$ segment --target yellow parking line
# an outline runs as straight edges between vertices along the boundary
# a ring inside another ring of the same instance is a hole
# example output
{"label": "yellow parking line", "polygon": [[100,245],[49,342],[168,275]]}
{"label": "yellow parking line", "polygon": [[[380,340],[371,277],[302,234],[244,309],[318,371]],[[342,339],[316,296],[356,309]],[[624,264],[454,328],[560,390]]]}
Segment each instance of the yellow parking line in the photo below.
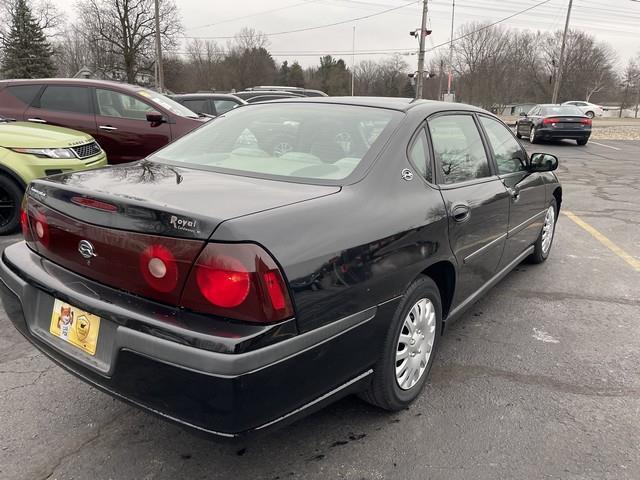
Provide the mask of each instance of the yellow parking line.
{"label": "yellow parking line", "polygon": [[618,246],[603,234],[570,211],[564,210],[563,213],[570,219],[589,233],[596,239],[615,254],[626,262],[637,271],[640,272],[640,260],[638,260]]}

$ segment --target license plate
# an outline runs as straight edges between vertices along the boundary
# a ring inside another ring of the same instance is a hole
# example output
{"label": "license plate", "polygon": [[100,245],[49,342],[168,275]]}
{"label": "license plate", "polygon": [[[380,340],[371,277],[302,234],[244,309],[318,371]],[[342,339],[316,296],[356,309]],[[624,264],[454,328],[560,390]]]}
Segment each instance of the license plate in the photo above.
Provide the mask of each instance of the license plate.
{"label": "license plate", "polygon": [[56,299],[54,303],[51,319],[50,329],[50,333],[63,340],[77,347],[91,355],[95,355],[100,325],[100,317],[89,313]]}

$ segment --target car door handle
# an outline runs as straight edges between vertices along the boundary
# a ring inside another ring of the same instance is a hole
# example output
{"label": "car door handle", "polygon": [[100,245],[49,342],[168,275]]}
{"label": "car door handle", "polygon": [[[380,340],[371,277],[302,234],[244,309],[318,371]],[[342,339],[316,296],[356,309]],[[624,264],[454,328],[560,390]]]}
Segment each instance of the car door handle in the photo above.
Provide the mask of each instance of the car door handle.
{"label": "car door handle", "polygon": [[44,124],[48,122],[47,121],[39,118],[28,118],[27,120],[30,122],[36,123],[40,123]]}
{"label": "car door handle", "polygon": [[470,207],[467,204],[461,203],[452,206],[451,211],[451,215],[454,221],[459,222],[463,222],[467,221],[470,217],[471,211]]}
{"label": "car door handle", "polygon": [[108,131],[114,131],[119,130],[115,127],[109,126],[108,125],[106,126],[102,125],[104,126],[99,126],[100,131],[101,130]]}

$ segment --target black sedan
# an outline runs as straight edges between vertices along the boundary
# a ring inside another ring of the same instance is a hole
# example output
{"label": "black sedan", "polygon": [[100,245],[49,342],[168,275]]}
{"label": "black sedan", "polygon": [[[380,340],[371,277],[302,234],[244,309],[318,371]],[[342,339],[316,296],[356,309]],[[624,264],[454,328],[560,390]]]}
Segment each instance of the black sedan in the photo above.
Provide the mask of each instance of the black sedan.
{"label": "black sedan", "polygon": [[[325,98],[288,100],[233,110],[139,162],[36,180],[28,188],[21,218],[25,241],[5,248],[0,265],[0,290],[8,317],[25,337],[52,360],[90,384],[147,411],[198,430],[228,438],[288,423],[348,394],[357,393],[370,403],[389,410],[403,409],[422,392],[444,328],[522,261],[545,262],[550,252],[563,191],[554,173],[558,159],[542,152],[528,156],[507,126],[491,114],[473,107],[403,99]],[[292,150],[274,155],[268,148],[281,131],[296,134]]]}
{"label": "black sedan", "polygon": [[573,139],[581,146],[586,145],[590,137],[592,128],[592,119],[583,114],[581,110],[575,106],[569,105],[542,104],[536,106],[527,113],[522,113],[516,124],[516,134],[518,138],[527,137],[531,143],[537,143],[543,140],[550,140]]}
{"label": "black sedan", "polygon": [[174,100],[196,113],[214,117],[225,113],[230,110],[248,103],[237,96],[229,94],[209,93],[192,93],[190,94],[178,94],[169,96]]}

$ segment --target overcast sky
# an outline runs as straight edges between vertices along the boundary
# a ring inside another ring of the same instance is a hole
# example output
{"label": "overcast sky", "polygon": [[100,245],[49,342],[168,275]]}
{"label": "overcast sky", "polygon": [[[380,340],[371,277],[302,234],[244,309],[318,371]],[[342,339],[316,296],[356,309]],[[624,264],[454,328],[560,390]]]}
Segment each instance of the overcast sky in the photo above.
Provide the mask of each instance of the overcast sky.
{"label": "overcast sky", "polygon": [[[417,41],[408,35],[409,31],[420,27],[421,2],[401,0],[176,0],[181,13],[185,37],[230,37],[245,25],[268,34],[319,26],[374,14],[399,6],[407,5],[400,9],[364,19],[330,27],[295,33],[269,36],[269,47],[277,61],[297,59],[303,65],[316,64],[321,54],[336,54],[343,57],[350,65],[354,24],[356,28],[355,40],[356,62],[366,58],[382,58],[393,50],[408,54],[405,58],[409,64],[417,64],[417,55],[409,55],[417,49]],[[629,0],[574,0],[570,27],[592,33],[599,40],[608,42],[617,52],[621,65],[640,51],[640,3]],[[455,27],[470,21],[496,21],[537,4],[542,0],[456,0]],[[503,22],[504,26],[517,29],[552,30],[563,28],[569,0],[551,0],[546,4]],[[427,47],[431,48],[450,39],[452,0],[429,0],[431,36],[427,39]],[[55,0],[56,4],[73,18],[73,6],[77,0]],[[225,44],[226,39],[216,38],[219,43]]]}

